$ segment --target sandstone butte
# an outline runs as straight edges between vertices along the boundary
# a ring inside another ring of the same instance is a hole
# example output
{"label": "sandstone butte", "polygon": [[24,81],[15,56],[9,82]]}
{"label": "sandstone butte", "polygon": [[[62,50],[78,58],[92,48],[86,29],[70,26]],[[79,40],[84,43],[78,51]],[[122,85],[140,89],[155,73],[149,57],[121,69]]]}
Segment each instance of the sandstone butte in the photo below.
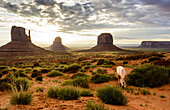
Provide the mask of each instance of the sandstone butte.
{"label": "sandstone butte", "polygon": [[21,27],[12,26],[11,31],[11,41],[5,45],[4,44],[1,48],[0,46],[0,56],[22,56],[39,55],[46,54],[51,53],[51,52],[35,45],[32,43],[30,33],[30,29],[29,31],[29,35],[26,35],[25,30],[25,28]]}
{"label": "sandstone butte", "polygon": [[113,38],[111,34],[109,33],[103,33],[98,36],[97,45],[88,50],[89,51],[121,51],[123,50],[118,47],[114,45],[113,44]]}
{"label": "sandstone butte", "polygon": [[71,49],[67,47],[62,44],[62,39],[60,37],[56,37],[53,42],[53,44],[48,48],[52,51],[64,51],[71,50]]}

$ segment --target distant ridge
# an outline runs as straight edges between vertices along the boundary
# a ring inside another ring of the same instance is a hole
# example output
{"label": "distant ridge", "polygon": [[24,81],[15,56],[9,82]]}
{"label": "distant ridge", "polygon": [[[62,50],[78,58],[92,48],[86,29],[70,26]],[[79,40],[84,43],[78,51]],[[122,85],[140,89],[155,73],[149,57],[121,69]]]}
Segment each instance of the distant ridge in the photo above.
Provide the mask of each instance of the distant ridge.
{"label": "distant ridge", "polygon": [[142,41],[141,45],[138,47],[143,48],[170,48],[170,41]]}

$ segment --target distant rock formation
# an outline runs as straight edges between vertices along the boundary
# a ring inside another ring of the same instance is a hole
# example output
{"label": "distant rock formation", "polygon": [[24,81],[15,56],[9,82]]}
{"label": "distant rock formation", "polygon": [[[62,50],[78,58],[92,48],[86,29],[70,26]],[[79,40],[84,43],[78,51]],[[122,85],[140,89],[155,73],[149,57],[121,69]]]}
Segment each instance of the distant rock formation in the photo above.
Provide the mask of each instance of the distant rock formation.
{"label": "distant rock formation", "polygon": [[11,30],[11,40],[14,41],[20,41],[27,42],[31,42],[30,33],[30,29],[29,31],[29,35],[27,36],[25,32],[25,28],[21,27],[19,27],[13,26]]}
{"label": "distant rock formation", "polygon": [[50,53],[50,51],[44,50],[44,49],[37,46],[32,43],[31,40],[30,32],[29,30],[29,35],[27,36],[25,32],[25,28],[21,27],[12,26],[11,31],[11,42],[10,42],[7,44],[1,47],[0,48],[0,56],[23,56],[36,55],[40,55],[48,53]]}
{"label": "distant rock formation", "polygon": [[62,44],[62,39],[60,37],[56,37],[53,42],[53,43],[50,47],[49,46],[50,50],[55,51],[61,51],[72,50]]}
{"label": "distant rock formation", "polygon": [[109,33],[103,33],[99,35],[98,38],[97,45],[96,46],[91,48],[89,51],[120,51],[123,50],[119,48],[114,45],[113,44],[113,38],[111,34]]}
{"label": "distant rock formation", "polygon": [[145,48],[170,48],[170,41],[142,41],[141,45],[138,47]]}

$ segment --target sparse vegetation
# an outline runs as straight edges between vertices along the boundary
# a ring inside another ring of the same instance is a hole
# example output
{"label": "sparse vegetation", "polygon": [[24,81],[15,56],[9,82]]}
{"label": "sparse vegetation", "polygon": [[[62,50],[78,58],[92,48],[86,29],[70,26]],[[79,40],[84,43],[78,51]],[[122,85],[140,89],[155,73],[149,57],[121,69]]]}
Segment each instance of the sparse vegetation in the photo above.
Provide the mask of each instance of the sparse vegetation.
{"label": "sparse vegetation", "polygon": [[99,83],[108,82],[110,78],[109,77],[109,76],[102,74],[96,74],[91,77],[91,82],[95,83]]}
{"label": "sparse vegetation", "polygon": [[44,91],[44,87],[37,87],[36,90],[36,92],[43,92]]}
{"label": "sparse vegetation", "polygon": [[108,104],[119,105],[125,105],[129,102],[128,101],[126,96],[122,94],[122,90],[121,89],[114,86],[113,87],[109,86],[105,86],[105,87],[97,89],[97,97],[103,102]]}
{"label": "sparse vegetation", "polygon": [[53,98],[58,98],[59,88],[60,87],[50,87],[48,90],[47,95],[48,97]]}
{"label": "sparse vegetation", "polygon": [[76,77],[76,78],[68,80],[67,80],[61,85],[71,85],[77,87],[89,88],[89,78],[87,77]]}
{"label": "sparse vegetation", "polygon": [[81,67],[79,64],[75,63],[72,64],[67,66],[64,66],[63,71],[64,73],[68,72],[73,73],[78,71]]}
{"label": "sparse vegetation", "polygon": [[157,60],[161,60],[161,58],[156,56],[152,56],[149,58],[149,62],[151,62]]}
{"label": "sparse vegetation", "polygon": [[22,105],[26,105],[30,104],[33,99],[33,92],[27,91],[22,91],[20,92],[16,92],[12,93],[12,98],[11,96],[10,103],[13,105],[19,104]]}
{"label": "sparse vegetation", "polygon": [[38,75],[36,78],[36,81],[43,81],[43,76],[42,75]]}
{"label": "sparse vegetation", "polygon": [[62,87],[59,89],[58,96],[60,99],[69,100],[75,99],[75,100],[79,98],[80,96],[80,92],[77,88],[73,87]]}
{"label": "sparse vegetation", "polygon": [[128,64],[128,61],[123,61],[123,64]]}
{"label": "sparse vegetation", "polygon": [[100,103],[99,103],[88,101],[86,105],[86,106],[85,110],[109,110],[109,108],[105,108],[104,104]]}
{"label": "sparse vegetation", "polygon": [[141,94],[146,95],[150,95],[150,94],[149,90],[142,89],[140,92]]}
{"label": "sparse vegetation", "polygon": [[165,96],[164,95],[160,95],[161,98],[165,98]]}
{"label": "sparse vegetation", "polygon": [[88,75],[84,73],[78,72],[78,73],[72,76],[71,78],[73,79],[79,77],[90,77]]}
{"label": "sparse vegetation", "polygon": [[63,76],[64,76],[61,72],[56,70],[52,70],[51,72],[46,75],[46,76],[50,77]]}
{"label": "sparse vegetation", "polygon": [[164,67],[159,66],[155,66],[147,64],[148,65],[144,64],[146,65],[142,65],[142,66],[135,69],[131,71],[131,73],[127,76],[126,80],[127,84],[141,87],[145,86],[146,87],[156,87],[161,86],[168,83],[169,79],[168,78],[168,72],[166,68]]}
{"label": "sparse vegetation", "polygon": [[82,96],[93,96],[93,94],[90,89],[81,89],[80,94]]}
{"label": "sparse vegetation", "polygon": [[40,71],[39,71],[36,69],[34,69],[31,75],[32,78],[34,78],[40,75],[41,75]]}

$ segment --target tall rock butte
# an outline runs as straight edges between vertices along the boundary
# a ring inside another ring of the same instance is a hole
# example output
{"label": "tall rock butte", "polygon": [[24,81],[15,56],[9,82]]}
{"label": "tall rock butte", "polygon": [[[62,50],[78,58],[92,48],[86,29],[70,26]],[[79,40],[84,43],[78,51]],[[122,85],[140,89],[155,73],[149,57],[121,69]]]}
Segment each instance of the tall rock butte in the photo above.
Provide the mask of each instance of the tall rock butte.
{"label": "tall rock butte", "polygon": [[170,41],[142,41],[141,45],[138,47],[145,48],[170,48]]}
{"label": "tall rock butte", "polygon": [[111,34],[109,33],[103,33],[99,35],[98,38],[97,45],[96,46],[91,48],[91,49],[88,50],[90,51],[119,51],[123,50],[119,48],[114,45],[113,44],[113,38]]}
{"label": "tall rock butte", "polygon": [[62,39],[60,37],[56,37],[53,42],[54,43],[50,46],[50,50],[55,51],[62,51],[71,50],[71,49],[67,47],[62,44]]}
{"label": "tall rock butte", "polygon": [[48,51],[35,45],[31,42],[30,29],[29,31],[29,35],[26,35],[25,30],[25,28],[21,27],[12,26],[11,31],[11,42],[7,43],[7,44],[2,46],[1,48],[0,46],[0,56],[23,56],[36,55],[40,55],[50,53],[50,51]]}

